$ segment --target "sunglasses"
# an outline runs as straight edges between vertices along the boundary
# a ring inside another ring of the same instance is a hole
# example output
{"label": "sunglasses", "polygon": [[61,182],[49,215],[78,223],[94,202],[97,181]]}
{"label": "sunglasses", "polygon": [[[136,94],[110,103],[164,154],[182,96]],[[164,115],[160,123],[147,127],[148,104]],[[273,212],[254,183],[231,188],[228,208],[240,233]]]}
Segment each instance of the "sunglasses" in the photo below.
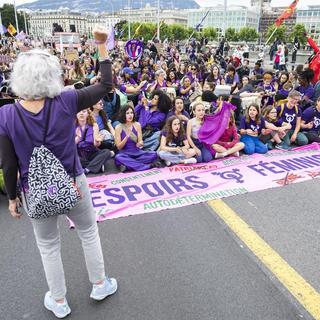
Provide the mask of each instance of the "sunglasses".
{"label": "sunglasses", "polygon": [[198,70],[195,68],[191,68],[191,70]]}

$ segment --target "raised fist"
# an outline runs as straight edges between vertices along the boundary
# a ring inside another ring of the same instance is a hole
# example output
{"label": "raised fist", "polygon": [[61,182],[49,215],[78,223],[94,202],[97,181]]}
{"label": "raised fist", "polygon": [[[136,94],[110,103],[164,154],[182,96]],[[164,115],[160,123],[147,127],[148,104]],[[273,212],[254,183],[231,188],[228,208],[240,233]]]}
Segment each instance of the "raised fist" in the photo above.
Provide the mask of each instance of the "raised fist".
{"label": "raised fist", "polygon": [[93,35],[96,42],[101,43],[105,43],[107,41],[108,35],[107,30],[102,26],[98,26],[93,29]]}

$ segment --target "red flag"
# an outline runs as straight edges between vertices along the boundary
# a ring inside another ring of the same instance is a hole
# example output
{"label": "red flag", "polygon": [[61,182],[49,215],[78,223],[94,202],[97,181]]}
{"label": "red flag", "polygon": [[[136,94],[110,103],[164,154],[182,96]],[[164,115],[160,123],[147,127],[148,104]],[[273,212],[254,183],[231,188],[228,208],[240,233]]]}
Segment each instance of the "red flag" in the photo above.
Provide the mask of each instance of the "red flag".
{"label": "red flag", "polygon": [[299,0],[294,0],[286,10],[276,19],[275,24],[275,25],[279,27],[285,19],[289,18],[294,12]]}

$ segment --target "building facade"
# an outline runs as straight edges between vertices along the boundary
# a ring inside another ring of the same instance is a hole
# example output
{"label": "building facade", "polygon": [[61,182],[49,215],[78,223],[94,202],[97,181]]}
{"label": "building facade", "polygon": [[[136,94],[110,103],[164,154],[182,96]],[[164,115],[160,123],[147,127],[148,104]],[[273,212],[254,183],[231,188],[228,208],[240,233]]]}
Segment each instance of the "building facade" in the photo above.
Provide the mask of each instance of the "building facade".
{"label": "building facade", "polygon": [[[274,25],[274,24],[276,20],[283,12],[286,8],[282,7],[280,8],[270,7],[264,9],[261,16],[259,26],[259,31],[262,37],[262,40],[264,41],[268,40],[266,38],[267,31],[270,26]],[[287,34],[288,38],[289,36],[293,30],[294,27],[297,22],[297,13],[295,12],[292,16],[286,19],[283,24],[286,26],[287,30],[286,34]]]}
{"label": "building facade", "polygon": [[107,29],[119,22],[120,18],[118,16],[111,14],[90,14],[71,11],[67,10],[46,11],[38,10],[30,13],[29,23],[30,27],[29,34],[40,37],[48,37],[52,35],[53,29],[53,25],[57,24],[61,26],[64,32],[76,32],[80,34],[92,33],[93,28],[97,25],[104,25]]}
{"label": "building facade", "polygon": [[[156,23],[158,19],[158,11],[157,7],[153,7],[148,3],[144,8],[136,9],[131,8],[127,8],[120,10],[118,14],[121,20],[126,20],[132,22],[139,22],[143,23],[148,22]],[[187,26],[187,16],[184,10],[165,10],[161,9],[159,12],[159,17],[160,21],[162,21],[166,24],[179,24]]]}
{"label": "building facade", "polygon": [[204,28],[209,27],[213,27],[218,29],[221,33],[224,29],[233,28],[237,31],[244,27],[252,27],[258,31],[259,21],[259,11],[243,6],[228,6],[226,13],[224,11],[224,6],[217,6],[215,7],[210,7],[206,8],[194,9],[187,10],[188,26],[194,28],[200,23],[205,14],[209,11],[208,15],[204,20],[200,27]]}
{"label": "building facade", "polygon": [[297,12],[297,17],[296,22],[300,24],[304,24],[307,31],[310,36],[319,44],[320,44],[320,5],[316,6],[309,6],[305,9],[298,9]]}

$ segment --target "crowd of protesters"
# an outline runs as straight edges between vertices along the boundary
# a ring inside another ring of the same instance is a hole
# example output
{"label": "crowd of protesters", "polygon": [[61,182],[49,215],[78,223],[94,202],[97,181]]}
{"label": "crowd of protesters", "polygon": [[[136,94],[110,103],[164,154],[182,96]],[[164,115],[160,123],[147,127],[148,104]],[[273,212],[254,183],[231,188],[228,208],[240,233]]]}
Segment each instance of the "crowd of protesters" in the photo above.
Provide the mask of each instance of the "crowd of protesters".
{"label": "crowd of protesters", "polygon": [[[131,46],[131,55],[119,45],[108,54],[105,43],[108,36],[104,29],[98,28],[94,33],[96,47],[83,38],[75,59],[49,45],[47,49],[57,57],[44,50],[28,50],[38,44],[27,39],[21,44],[11,39],[1,38],[0,58],[2,106],[0,110],[0,153],[9,201],[9,211],[13,217],[20,218],[17,182],[19,169],[21,191],[24,209],[31,219],[48,284],[49,290],[45,295],[44,306],[59,318],[63,318],[72,313],[66,298],[66,286],[60,250],[60,238],[58,226],[58,215],[64,213],[74,222],[83,247],[89,279],[92,284],[91,298],[99,301],[117,292],[117,280],[106,275],[101,245],[87,180],[83,174],[104,172],[108,162],[112,160],[121,171],[139,171],[155,167],[201,163],[230,156],[239,157],[241,152],[246,154],[265,153],[274,148],[287,150],[292,147],[320,141],[320,80],[315,78],[319,71],[308,67],[314,66],[314,60],[308,65],[296,66],[295,70],[288,72],[275,61],[274,70],[264,70],[264,66],[258,60],[252,68],[248,59],[249,52],[245,46],[238,46],[231,55],[227,54],[223,40],[217,48],[209,48],[206,44],[193,41],[183,51],[180,45],[166,42],[162,44],[147,42],[139,54],[132,52],[136,47]],[[315,54],[319,57],[319,49],[314,46]]]}
{"label": "crowd of protesters", "polygon": [[[265,69],[262,58],[253,63],[249,61],[249,46],[245,44],[232,48],[223,38],[217,46],[209,46],[205,39],[200,42],[193,40],[185,45],[165,41],[160,45],[151,41],[145,42],[141,56],[133,58],[129,56],[122,46],[117,44],[111,52],[113,87],[99,102],[78,113],[75,123],[75,141],[85,174],[104,172],[107,162],[114,157],[114,162],[121,172],[146,170],[155,167],[206,162],[231,155],[239,156],[241,151],[246,154],[265,153],[275,148],[288,150],[293,147],[320,141],[320,82],[314,82],[314,72],[305,65],[297,65],[288,72],[285,45],[275,41],[272,52],[273,67]],[[100,81],[98,54],[94,45],[84,35],[77,51],[78,58],[70,60],[66,55],[49,43],[43,45],[60,59],[65,89],[89,87]],[[8,57],[1,60],[0,65],[2,87],[1,92],[3,98],[12,98],[9,83],[11,65],[19,53],[21,45],[11,38],[3,38],[1,42],[0,57]],[[229,119],[224,128],[210,129],[210,120],[212,116],[218,119],[225,110],[226,103],[232,105]],[[27,39],[23,42],[23,50],[39,45],[36,41]],[[209,125],[209,134],[204,137],[203,132]]]}

